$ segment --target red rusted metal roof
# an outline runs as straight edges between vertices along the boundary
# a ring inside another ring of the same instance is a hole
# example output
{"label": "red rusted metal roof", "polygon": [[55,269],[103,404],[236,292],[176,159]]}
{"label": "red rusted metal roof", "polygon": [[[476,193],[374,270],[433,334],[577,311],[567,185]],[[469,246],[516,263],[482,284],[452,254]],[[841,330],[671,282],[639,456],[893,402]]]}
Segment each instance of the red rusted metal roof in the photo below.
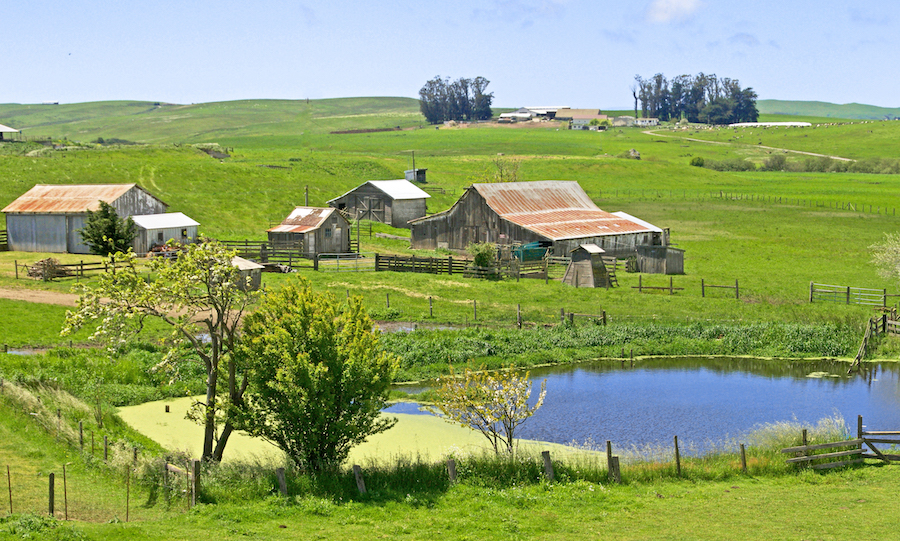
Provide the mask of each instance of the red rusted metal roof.
{"label": "red rusted metal roof", "polygon": [[81,213],[98,210],[100,200],[110,204],[137,185],[133,184],[77,185],[39,185],[33,187],[2,210],[5,213],[60,214]]}
{"label": "red rusted metal roof", "polygon": [[602,210],[594,204],[576,181],[534,181],[484,184],[473,184],[473,188],[484,198],[488,206],[503,218],[552,240],[557,240],[654,231],[659,230],[647,226],[645,222],[633,221]]}
{"label": "red rusted metal roof", "polygon": [[267,230],[269,232],[289,232],[302,233],[319,228],[336,209],[332,208],[302,207],[296,207],[286,219],[279,225]]}

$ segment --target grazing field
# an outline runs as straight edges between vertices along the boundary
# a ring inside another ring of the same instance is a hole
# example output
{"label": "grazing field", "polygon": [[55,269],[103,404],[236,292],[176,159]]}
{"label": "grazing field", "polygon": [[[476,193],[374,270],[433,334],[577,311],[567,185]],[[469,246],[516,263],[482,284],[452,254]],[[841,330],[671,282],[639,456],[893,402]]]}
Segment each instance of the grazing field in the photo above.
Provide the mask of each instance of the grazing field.
{"label": "grazing field", "polygon": [[[568,131],[551,122],[509,127],[486,124],[434,128],[423,123],[414,99],[364,99],[301,101],[268,100],[189,105],[118,102],[54,106],[0,105],[2,123],[26,127],[26,135],[52,137],[58,145],[0,143],[0,205],[4,206],[36,183],[137,183],[202,224],[202,233],[222,239],[259,239],[309,193],[309,204],[320,205],[367,180],[401,178],[410,165],[428,169],[429,212],[449,209],[469,184],[492,177],[496,161],[519,162],[519,180],[577,180],[603,210],[627,212],[671,231],[671,240],[685,251],[685,275],[673,277],[677,294],[637,292],[638,276],[619,271],[619,289],[572,289],[555,280],[492,280],[419,274],[299,272],[321,290],[361,296],[372,315],[387,329],[422,330],[383,338],[384,346],[405,356],[403,378],[433,376],[447,360],[521,365],[616,355],[621,351],[852,358],[872,307],[808,302],[809,282],[899,291],[900,284],[880,276],[870,262],[870,246],[900,227],[900,175],[854,173],[722,172],[689,165],[694,157],[710,160],[748,159],[757,165],[784,149],[840,156],[855,160],[898,159],[899,122],[856,122],[802,129],[660,129],[656,134],[629,127],[600,133]],[[112,357],[92,348],[60,348],[28,357],[0,354],[0,376],[42,396],[41,411],[2,403],[0,457],[30,480],[21,499],[41,514],[46,492],[45,475],[70,461],[73,486],[88,486],[91,504],[73,527],[18,514],[0,521],[0,532],[46,539],[192,539],[214,530],[221,539],[256,538],[562,539],[847,538],[849,518],[864,513],[868,520],[854,522],[852,534],[865,538],[890,538],[893,475],[890,467],[867,467],[823,474],[787,468],[774,446],[757,454],[748,474],[741,474],[734,454],[697,458],[679,480],[667,464],[629,469],[623,486],[608,484],[603,469],[560,463],[557,483],[542,481],[539,457],[525,456],[512,466],[479,459],[461,463],[469,477],[451,486],[440,463],[395,459],[368,469],[369,496],[359,496],[349,472],[328,481],[295,476],[289,498],[278,496],[270,465],[246,463],[213,471],[199,507],[186,513],[183,498],[169,507],[152,484],[135,487],[135,523],[123,524],[122,474],[54,439],[52,411],[62,389],[93,405],[65,407],[62,416],[71,428],[80,419],[101,434],[92,411],[198,394],[203,389],[200,370],[158,371],[163,330],[155,326],[141,342]],[[57,336],[74,279],[45,282],[15,278],[14,265],[53,254],[0,253],[0,290],[15,292],[0,298],[0,345],[52,347],[67,343]],[[406,236],[407,231],[362,223],[361,251],[409,254],[408,242],[376,235]],[[110,416],[105,429],[158,459],[166,452]],[[608,315],[608,328],[579,318],[574,328],[559,326],[560,311]],[[723,289],[701,298],[701,284],[740,284],[740,299]],[[879,338],[874,354],[896,358],[897,340]],[[265,287],[276,288],[297,276],[266,274]],[[668,285],[668,277],[643,275],[642,285]],[[70,338],[77,345],[90,345],[85,331]],[[641,160],[622,158],[631,148],[640,152]],[[53,255],[66,263],[89,257]],[[514,329],[520,307],[525,330]],[[203,151],[212,148],[229,156],[215,158]],[[373,129],[382,131],[336,134],[330,132]],[[141,144],[97,144],[98,139]],[[417,251],[422,257],[449,254]]]}

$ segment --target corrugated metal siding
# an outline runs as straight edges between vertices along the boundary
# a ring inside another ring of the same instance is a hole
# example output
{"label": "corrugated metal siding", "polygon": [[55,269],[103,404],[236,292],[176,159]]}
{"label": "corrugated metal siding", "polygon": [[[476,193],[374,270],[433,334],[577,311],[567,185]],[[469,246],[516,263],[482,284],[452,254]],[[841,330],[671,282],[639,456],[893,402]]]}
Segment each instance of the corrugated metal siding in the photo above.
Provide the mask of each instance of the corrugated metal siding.
{"label": "corrugated metal siding", "polygon": [[67,250],[69,253],[86,254],[90,254],[90,249],[83,241],[80,232],[85,226],[87,215],[66,215],[66,222]]}
{"label": "corrugated metal siding", "polygon": [[9,214],[6,216],[9,250],[16,251],[65,253],[67,248],[66,223],[66,216],[23,214]]}

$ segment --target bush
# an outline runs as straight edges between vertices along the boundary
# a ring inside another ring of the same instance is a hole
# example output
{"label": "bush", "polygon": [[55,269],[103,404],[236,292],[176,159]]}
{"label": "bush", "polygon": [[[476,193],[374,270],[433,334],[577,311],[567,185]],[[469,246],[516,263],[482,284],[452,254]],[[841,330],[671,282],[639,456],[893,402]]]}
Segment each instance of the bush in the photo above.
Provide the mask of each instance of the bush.
{"label": "bush", "polygon": [[704,160],[702,157],[698,156],[697,157],[693,157],[690,161],[690,165],[692,166],[699,167],[704,167]]}
{"label": "bush", "polygon": [[491,243],[472,243],[467,246],[466,250],[473,258],[473,264],[477,267],[493,267],[497,259],[497,249],[495,244]]}

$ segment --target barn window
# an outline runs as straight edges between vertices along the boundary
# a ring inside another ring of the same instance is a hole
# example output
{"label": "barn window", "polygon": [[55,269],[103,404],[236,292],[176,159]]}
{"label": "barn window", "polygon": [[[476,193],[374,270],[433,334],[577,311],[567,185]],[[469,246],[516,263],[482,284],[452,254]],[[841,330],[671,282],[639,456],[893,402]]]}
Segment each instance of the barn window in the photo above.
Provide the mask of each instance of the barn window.
{"label": "barn window", "polygon": [[182,238],[186,238],[188,237],[188,233],[186,228],[184,229],[182,229],[181,234]]}
{"label": "barn window", "polygon": [[162,243],[164,240],[164,235],[162,231],[159,231],[157,235],[157,238],[158,242]]}
{"label": "barn window", "polygon": [[325,228],[325,238],[331,238],[332,236],[332,229],[330,228]]}

